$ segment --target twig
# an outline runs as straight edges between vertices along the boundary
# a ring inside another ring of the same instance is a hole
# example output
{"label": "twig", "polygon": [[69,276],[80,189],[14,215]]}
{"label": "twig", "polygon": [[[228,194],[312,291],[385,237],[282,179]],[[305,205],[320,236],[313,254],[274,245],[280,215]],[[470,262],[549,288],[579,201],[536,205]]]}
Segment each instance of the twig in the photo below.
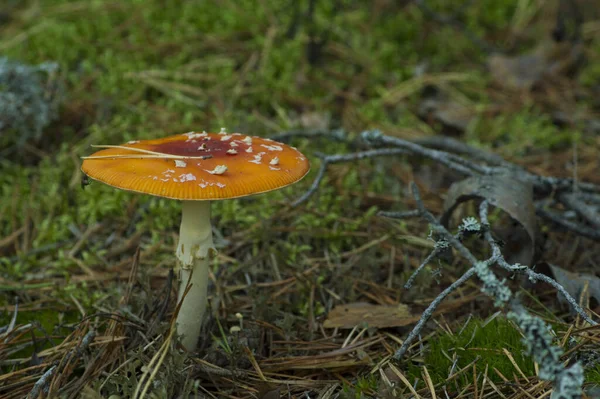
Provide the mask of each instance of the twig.
{"label": "twig", "polygon": [[[456,155],[434,150],[431,150],[409,141],[394,137],[383,135],[379,130],[363,131],[362,136],[364,140],[374,145],[379,143],[407,149],[411,153],[424,156],[437,161],[461,173],[461,170],[452,164],[457,163],[463,165],[465,168],[464,174],[471,175],[476,172],[480,174],[493,175],[504,174],[511,169],[520,171],[520,178],[534,186],[534,190],[540,194],[548,194],[554,192],[572,191],[575,181],[571,178],[561,178],[541,176],[531,173],[515,165],[506,162],[501,166],[483,166],[475,164]],[[579,190],[589,193],[600,194],[600,186],[591,183],[577,182]]]}
{"label": "twig", "polygon": [[414,143],[428,148],[445,151],[461,155],[465,155],[468,156],[474,160],[484,162],[493,166],[500,166],[515,167],[515,165],[511,164],[498,155],[473,147],[451,137],[445,136],[436,135],[432,136],[428,136],[415,140]]}
{"label": "twig", "polygon": [[359,152],[348,154],[329,155],[317,154],[321,159],[321,165],[316,177],[311,186],[303,195],[293,202],[291,206],[295,207],[306,201],[311,196],[316,192],[325,175],[326,170],[329,164],[332,164],[351,161],[359,160],[381,156],[385,156],[403,154],[407,154],[406,150],[397,148],[386,148],[384,149],[378,149]]}
{"label": "twig", "polygon": [[598,324],[592,320],[579,305],[575,299],[567,292],[563,286],[553,279],[543,274],[534,272],[531,268],[519,264],[511,265],[502,256],[500,247],[493,238],[489,227],[488,214],[488,205],[487,201],[483,201],[480,206],[480,218],[484,228],[484,237],[492,249],[497,264],[505,270],[515,273],[525,273],[532,282],[539,280],[543,281],[551,285],[562,294],[577,313],[587,322],[592,325]]}
{"label": "twig", "polygon": [[457,280],[440,293],[430,304],[423,313],[420,319],[405,340],[399,349],[394,353],[394,358],[398,360],[402,358],[415,338],[419,335],[427,321],[429,320],[442,301],[451,293],[463,284],[475,274],[476,274],[475,268],[471,268],[466,272]]}
{"label": "twig", "polygon": [[430,149],[414,143],[410,141],[384,135],[378,130],[364,131],[361,136],[368,143],[372,145],[381,144],[391,145],[391,146],[405,149],[408,153],[425,157],[433,160],[446,166],[451,169],[467,176],[472,176],[478,174],[492,174],[492,168],[485,166],[476,164],[457,155],[441,151]]}
{"label": "twig", "polygon": [[[518,176],[526,182],[531,184],[537,197],[546,198],[564,195],[563,203],[566,208],[576,211],[581,218],[594,226],[600,222],[598,214],[593,208],[584,203],[600,204],[600,186],[591,183],[579,182],[577,195],[573,193],[574,180],[570,178],[562,178],[539,176],[507,161],[501,161],[498,157],[485,153],[478,154],[477,150],[466,145],[451,141],[447,141],[440,145],[434,142],[422,141],[434,147],[442,146],[449,150],[468,155],[471,159],[467,159],[455,154],[428,148],[413,142],[394,137],[386,136],[377,130],[363,132],[361,136],[364,141],[372,146],[385,145],[389,147],[347,154],[320,155],[322,162],[316,177],[309,189],[291,205],[296,206],[306,201],[315,193],[324,177],[329,164],[343,162],[347,162],[384,155],[392,155],[397,154],[421,156],[442,164],[449,168],[466,176],[497,175],[504,175],[517,172]],[[538,203],[536,210],[538,215],[571,231],[595,240],[600,240],[600,232],[581,224],[571,222],[546,210]],[[479,165],[476,161],[484,163]]]}
{"label": "twig", "polygon": [[577,234],[594,240],[600,240],[600,230],[594,229],[583,225],[579,223],[569,221],[563,218],[554,212],[546,210],[543,203],[536,204],[536,213],[540,216],[550,221],[551,222]]}
{"label": "twig", "polygon": [[59,365],[68,363],[74,355],[77,359],[81,354],[94,340],[96,336],[96,332],[91,329],[83,338],[80,344],[65,355],[60,361],[56,361],[52,367],[46,371],[34,385],[34,386],[27,397],[29,399],[37,399],[42,391],[46,392],[51,381],[56,372]]}
{"label": "twig", "polygon": [[[548,331],[548,326],[540,319],[529,314],[513,297],[512,293],[503,280],[499,280],[489,267],[496,264],[508,271],[527,274],[532,281],[542,280],[551,284],[564,295],[575,310],[585,320],[592,325],[597,325],[556,280],[532,271],[529,267],[518,264],[511,265],[504,259],[499,246],[493,238],[489,227],[488,214],[488,204],[486,200],[481,203],[479,213],[481,224],[477,226],[469,219],[470,232],[477,227],[490,245],[492,249],[492,256],[484,261],[479,261],[460,241],[459,237],[452,235],[425,207],[414,181],[411,188],[419,212],[431,225],[433,230],[450,243],[472,266],[457,280],[438,295],[429,305],[418,322],[394,355],[395,360],[402,358],[412,343],[420,334],[424,326],[440,303],[450,294],[476,273],[483,283],[482,291],[495,299],[496,306],[502,307],[509,305],[511,309],[508,316],[514,320],[524,332],[525,340],[529,352],[540,365],[539,377],[543,379],[554,381],[556,391],[561,393],[566,398],[574,398],[581,394],[581,387],[583,380],[583,369],[578,362],[566,369],[561,361],[562,349],[552,345],[552,337]],[[432,255],[426,259],[433,259]]]}
{"label": "twig", "polygon": [[43,374],[34,385],[27,398],[30,399],[37,399],[42,391],[43,390],[47,390],[47,387],[56,371],[57,367],[58,366],[54,365]]}
{"label": "twig", "polygon": [[596,228],[600,228],[600,213],[593,207],[578,199],[576,194],[566,193],[562,193],[558,196],[558,200],[562,203],[567,207],[577,212],[580,216],[586,220]]}
{"label": "twig", "polygon": [[282,142],[286,142],[293,138],[297,137],[308,138],[319,138],[321,137],[340,142],[343,142],[347,140],[347,136],[346,132],[342,129],[331,130],[327,129],[314,129],[310,130],[292,130],[284,132],[279,133],[275,135],[268,137],[273,140]]}
{"label": "twig", "polygon": [[402,211],[398,212],[394,211],[382,211],[378,212],[378,216],[381,216],[396,219],[403,219],[422,216],[418,210],[411,210],[409,211]]}

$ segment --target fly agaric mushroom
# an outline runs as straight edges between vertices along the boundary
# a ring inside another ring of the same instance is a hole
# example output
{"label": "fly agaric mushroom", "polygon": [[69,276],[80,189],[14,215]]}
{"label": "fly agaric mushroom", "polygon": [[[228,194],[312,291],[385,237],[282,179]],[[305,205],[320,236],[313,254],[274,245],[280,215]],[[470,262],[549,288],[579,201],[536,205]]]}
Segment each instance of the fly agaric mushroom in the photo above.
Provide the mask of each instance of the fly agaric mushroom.
{"label": "fly agaric mushroom", "polygon": [[192,132],[154,140],[134,141],[118,146],[102,145],[97,147],[105,148],[83,159],[82,170],[90,178],[121,189],[182,201],[182,216],[179,239],[176,253],[179,263],[179,288],[178,303],[182,300],[187,284],[191,286],[180,308],[176,322],[178,334],[184,347],[190,352],[196,348],[206,304],[209,260],[216,251],[213,245],[210,215],[210,201],[237,198],[279,189],[302,179],[310,169],[307,159],[295,148],[267,139],[234,133],[229,135],[223,128],[220,133]]}

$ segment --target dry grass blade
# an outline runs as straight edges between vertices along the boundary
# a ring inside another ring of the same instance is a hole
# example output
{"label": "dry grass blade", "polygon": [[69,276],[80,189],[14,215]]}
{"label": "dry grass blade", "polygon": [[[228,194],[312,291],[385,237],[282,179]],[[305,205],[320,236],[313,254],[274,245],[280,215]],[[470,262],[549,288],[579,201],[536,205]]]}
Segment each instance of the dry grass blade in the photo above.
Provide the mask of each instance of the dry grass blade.
{"label": "dry grass blade", "polygon": [[519,367],[517,363],[511,353],[505,348],[504,348],[502,349],[504,353],[510,361],[511,363],[520,375],[520,376],[526,380],[529,379]]}
{"label": "dry grass blade", "polygon": [[153,357],[146,367],[146,369],[140,378],[132,399],[141,399],[145,398],[157,373],[170,349],[172,340],[175,330],[172,326],[166,338],[160,348]]}
{"label": "dry grass blade", "polygon": [[421,399],[421,397],[416,391],[406,378],[399,369],[395,367],[392,363],[388,363],[388,366],[391,370],[400,380],[414,396],[417,399]]}
{"label": "dry grass blade", "polygon": [[426,366],[422,366],[422,372],[423,378],[430,392],[432,399],[437,399],[437,398],[434,387],[433,381],[432,381]]}
{"label": "dry grass blade", "polygon": [[135,147],[131,147],[116,145],[91,145],[95,148],[109,148],[126,150],[133,152],[137,152],[149,155],[139,155],[123,154],[109,155],[87,156],[80,157],[82,159],[168,159],[187,160],[192,159],[201,160],[206,159],[206,156],[187,156],[167,154],[143,149]]}

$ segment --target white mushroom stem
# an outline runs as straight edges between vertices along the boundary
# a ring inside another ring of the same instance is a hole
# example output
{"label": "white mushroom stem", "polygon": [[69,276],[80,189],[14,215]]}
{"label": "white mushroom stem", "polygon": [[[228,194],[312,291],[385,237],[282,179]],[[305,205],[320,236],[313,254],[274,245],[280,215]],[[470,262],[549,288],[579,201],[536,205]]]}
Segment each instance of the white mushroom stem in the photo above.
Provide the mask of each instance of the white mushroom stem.
{"label": "white mushroom stem", "polygon": [[210,216],[210,201],[182,201],[182,217],[178,247],[176,253],[179,263],[179,283],[178,304],[181,300],[188,284],[192,284],[181,306],[176,320],[177,332],[184,347],[189,351],[195,350],[199,336],[203,318],[207,303],[208,271],[212,255],[216,251],[213,244]]}

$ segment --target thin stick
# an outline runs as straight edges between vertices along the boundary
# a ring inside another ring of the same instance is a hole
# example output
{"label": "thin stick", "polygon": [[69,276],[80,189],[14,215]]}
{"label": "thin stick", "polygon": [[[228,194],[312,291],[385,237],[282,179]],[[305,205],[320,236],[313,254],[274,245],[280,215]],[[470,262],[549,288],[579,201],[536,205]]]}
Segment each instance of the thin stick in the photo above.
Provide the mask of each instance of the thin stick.
{"label": "thin stick", "polygon": [[127,150],[134,152],[138,152],[144,154],[149,154],[147,155],[142,155],[122,154],[93,156],[81,157],[83,159],[105,159],[109,158],[111,159],[115,158],[122,159],[195,159],[202,160],[207,159],[207,155],[201,156],[187,156],[168,154],[152,151],[134,147],[129,147],[117,145],[92,145],[92,147],[97,148],[113,148]]}

